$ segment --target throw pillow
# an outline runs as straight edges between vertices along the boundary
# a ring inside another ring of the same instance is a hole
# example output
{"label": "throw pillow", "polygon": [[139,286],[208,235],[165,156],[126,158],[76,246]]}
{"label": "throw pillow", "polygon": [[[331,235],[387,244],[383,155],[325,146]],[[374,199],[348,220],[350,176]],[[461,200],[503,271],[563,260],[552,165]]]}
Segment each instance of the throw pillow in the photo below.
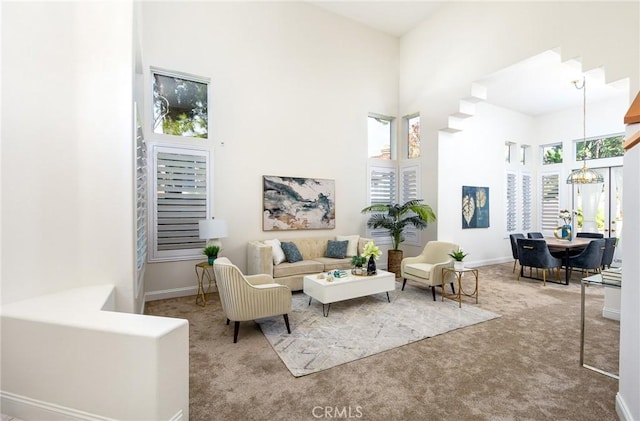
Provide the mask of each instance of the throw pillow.
{"label": "throw pillow", "polygon": [[329,240],[327,244],[327,249],[324,257],[334,258],[338,258],[340,259],[345,258],[347,250],[348,241],[339,241]]}
{"label": "throw pillow", "polygon": [[281,242],[277,239],[271,240],[264,240],[263,243],[272,246],[272,252],[273,262],[275,266],[285,261],[285,255],[283,250],[281,246]]}
{"label": "throw pillow", "polygon": [[288,262],[293,263],[304,260],[297,247],[295,243],[291,242],[281,242],[281,246]]}
{"label": "throw pillow", "polygon": [[338,241],[343,241],[347,240],[348,244],[346,253],[346,257],[358,256],[358,244],[360,236],[358,235],[351,235],[349,236],[337,236],[336,239]]}

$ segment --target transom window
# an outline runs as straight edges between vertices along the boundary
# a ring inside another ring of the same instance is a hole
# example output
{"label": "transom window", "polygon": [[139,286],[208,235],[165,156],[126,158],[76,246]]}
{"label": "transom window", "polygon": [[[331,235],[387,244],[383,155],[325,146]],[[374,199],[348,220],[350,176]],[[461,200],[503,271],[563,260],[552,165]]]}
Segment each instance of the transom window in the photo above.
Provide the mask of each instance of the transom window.
{"label": "transom window", "polygon": [[153,133],[196,138],[208,138],[208,89],[209,81],[203,78],[165,71],[152,68],[153,88]]}
{"label": "transom window", "polygon": [[545,145],[540,148],[542,149],[543,165],[557,164],[563,162],[563,147],[561,143],[557,143],[559,144]]}
{"label": "transom window", "polygon": [[392,127],[393,118],[379,115],[370,114],[368,117],[368,158],[389,159],[394,159],[391,146],[392,142]]}
{"label": "transom window", "polygon": [[625,155],[623,145],[624,139],[624,135],[615,135],[615,136],[592,138],[585,141],[580,141],[576,142],[576,161],[605,158],[618,157]]}

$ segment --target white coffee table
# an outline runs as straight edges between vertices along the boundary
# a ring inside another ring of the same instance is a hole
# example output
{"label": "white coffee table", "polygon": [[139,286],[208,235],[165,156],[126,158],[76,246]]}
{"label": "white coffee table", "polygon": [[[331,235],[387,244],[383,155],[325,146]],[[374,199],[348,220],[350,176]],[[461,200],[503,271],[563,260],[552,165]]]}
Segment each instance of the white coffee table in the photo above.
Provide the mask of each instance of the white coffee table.
{"label": "white coffee table", "polygon": [[[375,294],[385,292],[387,295],[387,299],[390,303],[388,292],[395,290],[395,274],[381,270],[377,270],[377,274],[372,276],[361,276],[351,275],[341,278],[333,278],[333,281],[328,282],[326,274],[315,274],[305,276],[303,280],[303,290],[305,294],[309,295],[309,306],[314,298],[323,304],[323,315],[327,318],[331,303]],[[325,275],[319,279],[319,275]],[[327,305],[326,312],[324,306]]]}

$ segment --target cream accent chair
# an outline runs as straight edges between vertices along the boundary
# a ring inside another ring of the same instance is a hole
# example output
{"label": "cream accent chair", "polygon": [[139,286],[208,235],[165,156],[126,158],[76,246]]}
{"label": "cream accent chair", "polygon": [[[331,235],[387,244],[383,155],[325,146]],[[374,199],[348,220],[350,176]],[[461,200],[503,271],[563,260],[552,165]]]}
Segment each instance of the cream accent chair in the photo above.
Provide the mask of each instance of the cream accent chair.
{"label": "cream accent chair", "polygon": [[[454,243],[439,241],[430,241],[426,245],[422,252],[419,256],[404,258],[401,263],[401,275],[404,280],[402,287],[403,291],[408,279],[431,287],[434,302],[436,300],[435,293],[435,286],[442,287],[442,267],[453,267],[453,260],[448,254],[455,250],[459,250],[459,245]],[[453,282],[451,280],[450,284],[453,291],[455,293]]]}
{"label": "cream accent chair", "polygon": [[223,310],[227,319],[227,325],[232,319],[234,323],[234,343],[237,342],[240,322],[279,315],[283,315],[287,331],[291,334],[288,315],[292,307],[292,295],[289,287],[275,283],[271,276],[263,274],[244,276],[240,270],[225,257],[215,259],[214,268],[216,281]]}

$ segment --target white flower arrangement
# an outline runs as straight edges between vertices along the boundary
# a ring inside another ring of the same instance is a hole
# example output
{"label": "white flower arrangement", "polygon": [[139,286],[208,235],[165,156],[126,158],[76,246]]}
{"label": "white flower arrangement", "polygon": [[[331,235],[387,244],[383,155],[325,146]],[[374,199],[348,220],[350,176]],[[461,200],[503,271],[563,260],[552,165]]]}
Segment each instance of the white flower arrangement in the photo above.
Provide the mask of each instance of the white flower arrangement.
{"label": "white flower arrangement", "polygon": [[578,212],[569,210],[567,209],[563,209],[559,211],[559,219],[563,220],[565,225],[567,225],[571,224],[572,220],[572,216],[578,214]]}
{"label": "white flower arrangement", "polygon": [[365,244],[363,252],[363,256],[367,258],[367,259],[371,257],[372,255],[376,260],[380,257],[382,253],[378,246],[376,246],[374,242],[370,241]]}

